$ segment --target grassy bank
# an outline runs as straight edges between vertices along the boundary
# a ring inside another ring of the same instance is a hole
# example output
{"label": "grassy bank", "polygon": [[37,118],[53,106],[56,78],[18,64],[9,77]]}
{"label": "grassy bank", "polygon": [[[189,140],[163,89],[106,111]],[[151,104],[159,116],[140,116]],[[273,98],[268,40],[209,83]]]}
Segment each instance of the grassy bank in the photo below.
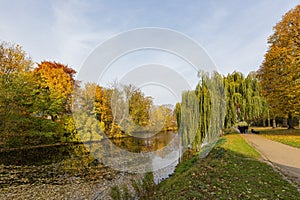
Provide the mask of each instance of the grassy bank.
{"label": "grassy bank", "polygon": [[[205,159],[189,160],[183,163],[177,168],[185,170],[177,170],[173,176],[165,181],[158,185],[155,195],[155,199],[300,199],[299,192],[268,165],[257,160],[259,154],[238,134],[227,135],[221,139],[209,155]],[[183,166],[190,166],[188,167],[181,167]]]}
{"label": "grassy bank", "polygon": [[289,129],[291,130],[283,129],[265,129],[267,130],[262,130],[261,129],[260,134],[269,139],[283,143],[294,147],[300,148],[300,129]]}

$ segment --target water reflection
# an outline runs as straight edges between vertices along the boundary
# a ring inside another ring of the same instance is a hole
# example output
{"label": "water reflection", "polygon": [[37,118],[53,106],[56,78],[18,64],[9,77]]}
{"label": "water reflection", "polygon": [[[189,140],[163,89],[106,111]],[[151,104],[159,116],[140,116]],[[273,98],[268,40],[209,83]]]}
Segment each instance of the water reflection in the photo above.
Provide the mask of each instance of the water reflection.
{"label": "water reflection", "polygon": [[[70,181],[72,177],[82,177],[86,180],[94,179],[113,179],[115,174],[120,172],[106,166],[108,162],[103,162],[103,159],[113,160],[114,162],[119,163],[119,167],[120,171],[128,171],[125,167],[132,165],[136,168],[138,163],[141,163],[141,168],[146,162],[150,169],[160,169],[166,166],[170,167],[154,172],[156,183],[163,178],[167,178],[170,173],[172,173],[177,163],[179,154],[178,148],[179,144],[177,134],[172,132],[162,132],[152,137],[144,139],[131,137],[111,140],[109,144],[104,140],[100,142],[92,142],[84,144],[70,144],[23,149],[10,151],[0,152],[0,179],[1,187],[31,183],[58,183],[62,184]],[[125,156],[121,161],[122,155],[119,153],[123,151],[129,151],[138,154],[143,154],[144,161],[137,157],[138,161],[134,159],[129,159]],[[116,151],[114,146],[118,146],[122,151]],[[124,169],[122,169],[122,162],[124,163]]]}
{"label": "water reflection", "polygon": [[147,133],[141,133],[140,136],[137,134],[135,134],[135,137],[130,136],[128,137],[115,139],[111,140],[113,144],[123,149],[128,151],[137,153],[144,152],[153,152],[161,149],[168,145],[168,143],[174,139],[176,135],[174,132],[169,131],[167,132],[161,132],[153,136],[151,133],[151,137],[147,137]]}

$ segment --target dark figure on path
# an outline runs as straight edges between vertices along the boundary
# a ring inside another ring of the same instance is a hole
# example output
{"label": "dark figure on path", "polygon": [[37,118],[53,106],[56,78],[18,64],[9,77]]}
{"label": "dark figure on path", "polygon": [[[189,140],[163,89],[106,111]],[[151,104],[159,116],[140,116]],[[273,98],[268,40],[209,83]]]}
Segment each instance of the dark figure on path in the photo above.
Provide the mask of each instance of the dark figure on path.
{"label": "dark figure on path", "polygon": [[254,129],[251,129],[251,132],[255,134],[259,134],[259,131],[255,131]]}
{"label": "dark figure on path", "polygon": [[248,131],[248,126],[238,126],[238,129],[240,133],[247,133]]}

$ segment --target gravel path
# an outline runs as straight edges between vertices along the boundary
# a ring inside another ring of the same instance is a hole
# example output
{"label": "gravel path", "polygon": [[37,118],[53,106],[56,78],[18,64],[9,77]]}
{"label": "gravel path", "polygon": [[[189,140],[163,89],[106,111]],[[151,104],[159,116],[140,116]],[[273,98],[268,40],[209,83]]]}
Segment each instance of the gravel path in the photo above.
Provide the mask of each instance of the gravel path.
{"label": "gravel path", "polygon": [[264,159],[265,159],[270,162],[278,168],[285,174],[292,178],[294,180],[300,183],[300,148],[293,147],[274,141],[267,139],[264,137],[259,135],[253,134],[243,134],[244,138],[255,148],[260,152]]}

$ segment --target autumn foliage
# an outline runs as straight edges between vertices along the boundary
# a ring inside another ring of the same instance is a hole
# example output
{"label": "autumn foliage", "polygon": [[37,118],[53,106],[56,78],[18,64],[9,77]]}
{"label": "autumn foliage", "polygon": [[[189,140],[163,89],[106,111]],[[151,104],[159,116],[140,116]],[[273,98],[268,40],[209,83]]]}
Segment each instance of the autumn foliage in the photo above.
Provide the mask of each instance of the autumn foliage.
{"label": "autumn foliage", "polygon": [[293,127],[292,121],[291,121],[294,116],[299,116],[300,112],[300,39],[300,4],[283,16],[281,21],[274,26],[274,33],[268,38],[269,47],[263,63],[258,72],[258,73],[264,96],[267,98],[268,103],[273,115],[281,117],[289,117],[289,127]]}

